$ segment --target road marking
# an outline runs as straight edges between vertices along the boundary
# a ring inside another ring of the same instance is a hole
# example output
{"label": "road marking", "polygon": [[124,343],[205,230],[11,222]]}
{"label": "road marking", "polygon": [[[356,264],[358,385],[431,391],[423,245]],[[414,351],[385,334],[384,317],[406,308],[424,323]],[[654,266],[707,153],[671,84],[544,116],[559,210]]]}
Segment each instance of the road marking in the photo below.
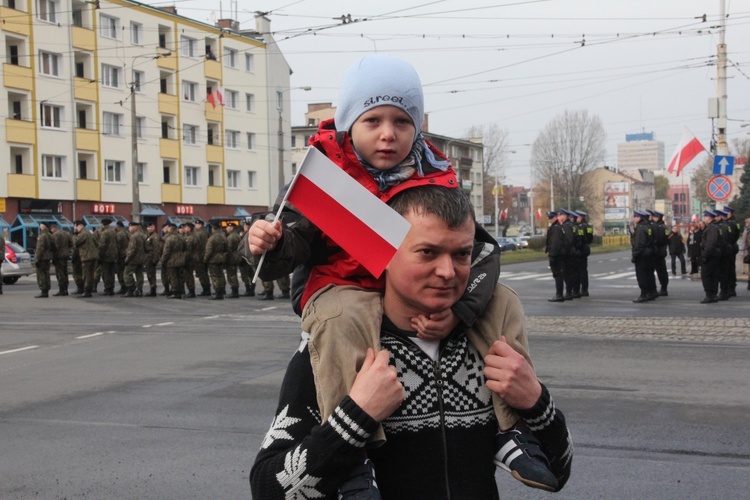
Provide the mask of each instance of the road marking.
{"label": "road marking", "polygon": [[277,308],[277,306],[269,306],[271,307],[266,307],[261,309],[261,311],[265,311],[272,310]]}
{"label": "road marking", "polygon": [[0,351],[0,355],[14,353],[37,348],[40,346],[32,345],[34,346],[29,346],[12,350],[4,351]]}
{"label": "road marking", "polygon": [[163,322],[165,323],[160,323],[153,326],[166,326],[174,324],[174,322]]}
{"label": "road marking", "polygon": [[203,318],[207,320],[214,319],[221,317],[220,315],[217,315],[213,316],[205,317]]}
{"label": "road marking", "polygon": [[632,275],[633,271],[628,271],[626,272],[625,272],[614,274],[605,277],[599,278],[602,280],[611,280]]}
{"label": "road marking", "polygon": [[76,337],[76,339],[83,339],[90,338],[102,335],[106,332],[98,332],[96,333],[90,334]]}
{"label": "road marking", "polygon": [[517,276],[512,277],[506,279],[510,280],[516,280],[531,279],[538,278],[544,276],[548,276],[548,273],[526,273],[528,274],[524,274]]}

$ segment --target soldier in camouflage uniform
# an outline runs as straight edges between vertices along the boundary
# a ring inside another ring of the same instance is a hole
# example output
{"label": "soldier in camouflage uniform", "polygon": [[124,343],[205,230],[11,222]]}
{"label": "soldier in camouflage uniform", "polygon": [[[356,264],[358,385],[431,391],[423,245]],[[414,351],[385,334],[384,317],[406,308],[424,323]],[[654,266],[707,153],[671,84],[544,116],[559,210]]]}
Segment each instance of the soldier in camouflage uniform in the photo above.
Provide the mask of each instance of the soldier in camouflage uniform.
{"label": "soldier in camouflage uniform", "polygon": [[226,283],[224,273],[224,269],[227,257],[228,249],[226,234],[222,229],[218,223],[212,224],[212,233],[207,242],[206,249],[204,256],[204,263],[207,265],[209,274],[214,291],[214,293],[209,300],[219,300],[224,299]]}
{"label": "soldier in camouflage uniform", "polygon": [[184,278],[188,293],[184,298],[196,298],[195,287],[195,281],[194,272],[197,262],[202,261],[203,255],[198,253],[198,250],[200,242],[198,237],[194,231],[194,224],[189,222],[183,225],[183,236],[185,243],[186,255],[184,271]]}
{"label": "soldier in camouflage uniform", "polygon": [[99,253],[98,244],[95,235],[89,232],[82,220],[79,220],[74,223],[78,233],[75,240],[75,244],[76,250],[80,258],[84,283],[84,293],[79,297],[92,297],[92,292],[95,286],[95,276]]}
{"label": "soldier in camouflage uniform", "polygon": [[[279,298],[284,299],[290,298],[290,280],[289,276],[283,276],[275,281],[281,291]],[[258,297],[259,300],[274,300],[274,285],[273,281],[262,281],[263,290]]]}
{"label": "soldier in camouflage uniform", "polygon": [[127,249],[126,248],[124,277],[126,290],[125,297],[141,297],[143,294],[143,275],[144,265],[146,258],[146,249],[145,245],[146,237],[139,222],[132,222],[129,227],[130,236]]}
{"label": "soldier in camouflage uniform", "polygon": [[39,227],[39,235],[36,243],[35,254],[35,263],[37,271],[37,281],[41,293],[34,298],[47,298],[49,290],[51,286],[50,281],[50,269],[51,261],[54,256],[54,242],[46,224],[40,222]]}
{"label": "soldier in camouflage uniform", "polygon": [[103,219],[101,227],[97,231],[98,237],[99,259],[99,264],[104,290],[101,294],[105,296],[111,296],[115,295],[114,291],[115,283],[115,275],[118,256],[118,249],[116,236],[110,225],[112,221],[109,219]]}
{"label": "soldier in camouflage uniform", "polygon": [[56,277],[58,284],[58,291],[52,296],[67,296],[69,283],[68,272],[68,264],[70,257],[72,242],[72,237],[70,233],[58,227],[57,222],[50,222],[50,229],[54,243],[55,251],[53,261]]}
{"label": "soldier in camouflage uniform", "polygon": [[171,292],[167,297],[171,299],[182,299],[184,284],[182,281],[182,269],[185,263],[185,246],[182,237],[178,234],[176,225],[169,223],[164,228],[169,230],[166,234],[162,255],[162,268],[167,270],[167,276]]}
{"label": "soldier in camouflage uniform", "polygon": [[76,286],[76,290],[71,294],[76,295],[82,295],[85,291],[85,286],[82,261],[81,261],[79,248],[76,244],[78,234],[77,225],[74,223],[74,228],[71,245],[72,249],[71,261],[72,263],[72,272],[73,280]]}
{"label": "soldier in camouflage uniform", "polygon": [[117,294],[125,294],[127,290],[124,275],[126,254],[130,237],[129,231],[125,229],[124,223],[121,221],[117,221],[114,231],[115,233],[117,245],[117,253],[116,270],[117,278],[120,288]]}
{"label": "soldier in camouflage uniform", "polygon": [[208,234],[204,227],[204,223],[200,220],[196,220],[193,231],[198,240],[198,246],[196,250],[197,257],[194,261],[194,266],[195,274],[201,284],[202,290],[199,296],[211,296],[211,291],[210,289],[211,285],[206,264],[203,260],[208,239]]}
{"label": "soldier in camouflage uniform", "polygon": [[[239,261],[240,278],[245,287],[245,291],[242,296],[248,296],[250,297],[255,296],[255,286],[252,282],[252,278],[254,274],[254,269],[246,259],[241,257]],[[244,241],[247,235],[248,230],[252,224],[252,220],[246,219],[243,225],[243,231],[240,235],[240,242]]]}
{"label": "soldier in camouflage uniform", "polygon": [[[2,253],[2,257],[4,260],[5,254],[5,239],[2,232],[2,229],[0,229],[0,250]],[[2,270],[2,266],[0,265],[0,288],[0,294],[3,294],[3,289]],[[2,260],[0,260],[0,263],[1,265],[2,264]]]}
{"label": "soldier in camouflage uniform", "polygon": [[147,236],[145,244],[146,251],[145,266],[145,270],[148,281],[151,290],[144,296],[153,297],[157,296],[157,266],[160,260],[162,252],[162,241],[160,236],[156,229],[155,223],[151,222],[147,227]]}
{"label": "soldier in camouflage uniform", "polygon": [[237,250],[240,242],[240,237],[235,224],[231,222],[227,224],[227,242],[228,248],[226,264],[226,269],[227,281],[231,289],[231,293],[227,298],[239,298],[239,283],[237,274],[239,262],[241,259]]}

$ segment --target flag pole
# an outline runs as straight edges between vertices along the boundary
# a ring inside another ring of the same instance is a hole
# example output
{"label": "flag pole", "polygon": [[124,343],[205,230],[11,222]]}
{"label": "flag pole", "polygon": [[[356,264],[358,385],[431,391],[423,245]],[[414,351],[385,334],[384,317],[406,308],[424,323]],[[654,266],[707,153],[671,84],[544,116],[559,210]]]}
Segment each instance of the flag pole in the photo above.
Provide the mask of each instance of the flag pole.
{"label": "flag pole", "polygon": [[[308,146],[305,156],[299,168],[295,174],[286,191],[272,222],[273,226],[278,221],[285,206],[289,196],[298,178],[312,147],[313,146]],[[252,281],[253,285],[256,283],[260,270],[266,256],[267,250],[264,250],[256,268]]]}

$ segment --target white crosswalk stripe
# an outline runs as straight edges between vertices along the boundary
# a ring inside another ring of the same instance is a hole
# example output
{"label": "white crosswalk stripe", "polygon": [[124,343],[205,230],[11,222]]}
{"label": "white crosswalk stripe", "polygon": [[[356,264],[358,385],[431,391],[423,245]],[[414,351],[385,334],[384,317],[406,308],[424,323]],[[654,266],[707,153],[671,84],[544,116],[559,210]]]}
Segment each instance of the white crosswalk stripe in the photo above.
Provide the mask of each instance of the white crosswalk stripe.
{"label": "white crosswalk stripe", "polygon": [[[550,271],[542,273],[526,272],[501,271],[500,282],[520,281],[524,280],[547,281],[553,280],[553,278]],[[629,271],[619,272],[613,272],[590,274],[588,278],[592,281],[600,280],[604,281],[623,280],[621,279],[635,280],[636,278],[634,269]]]}

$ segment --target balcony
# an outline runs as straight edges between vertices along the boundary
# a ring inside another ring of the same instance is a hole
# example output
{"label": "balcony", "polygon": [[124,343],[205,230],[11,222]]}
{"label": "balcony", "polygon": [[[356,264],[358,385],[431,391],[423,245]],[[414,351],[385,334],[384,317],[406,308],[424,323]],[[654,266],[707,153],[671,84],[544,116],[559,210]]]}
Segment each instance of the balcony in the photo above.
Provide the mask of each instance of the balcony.
{"label": "balcony", "polygon": [[93,102],[97,102],[98,91],[96,82],[85,78],[75,77],[74,82],[75,99],[84,100]]}
{"label": "balcony", "polygon": [[168,139],[160,138],[160,155],[162,158],[166,158],[179,159],[179,141],[172,139]]}
{"label": "balcony", "polygon": [[159,93],[158,96],[158,108],[160,113],[165,114],[176,116],[178,113],[179,107],[179,103],[178,96],[169,94]]}
{"label": "balcony", "polygon": [[97,201],[101,201],[100,188],[100,181],[83,179],[77,179],[77,200]]}
{"label": "balcony", "polygon": [[223,164],[224,160],[224,150],[222,146],[212,145],[206,145],[206,161],[209,163],[214,163]]}
{"label": "balcony", "polygon": [[99,134],[97,130],[80,129],[76,129],[76,149],[80,150],[95,151],[99,150]]}
{"label": "balcony", "polygon": [[160,69],[164,69],[174,71],[176,71],[177,67],[177,55],[174,51],[168,56],[164,55],[159,57],[156,59],[157,65]]}
{"label": "balcony", "polygon": [[222,70],[222,64],[215,60],[206,59],[204,63],[204,73],[205,77],[211,79],[219,81],[221,80]]}
{"label": "balcony", "polygon": [[223,187],[219,186],[207,186],[207,204],[214,204],[221,205],[225,204],[225,192]]}
{"label": "balcony", "polygon": [[205,105],[205,117],[207,121],[221,122],[223,117],[223,106],[216,106],[215,109],[209,101]]}
{"label": "balcony", "polygon": [[36,183],[36,176],[24,174],[8,174],[7,178],[8,182],[8,195],[17,198],[30,198],[34,199],[37,198]]}
{"label": "balcony", "polygon": [[36,144],[35,125],[33,121],[18,120],[6,118],[5,124],[6,130],[6,139],[8,143]]}
{"label": "balcony", "polygon": [[2,21],[0,24],[0,29],[28,37],[30,34],[31,18],[29,13],[2,6],[0,6],[0,18]]}
{"label": "balcony", "polygon": [[4,63],[3,66],[3,84],[7,87],[31,91],[33,83],[33,72],[32,68],[12,64]]}
{"label": "balcony", "polygon": [[96,49],[96,33],[94,30],[76,26],[72,26],[72,39],[73,47],[92,52]]}
{"label": "balcony", "polygon": [[181,188],[179,184],[162,184],[162,196],[161,203],[181,203]]}

